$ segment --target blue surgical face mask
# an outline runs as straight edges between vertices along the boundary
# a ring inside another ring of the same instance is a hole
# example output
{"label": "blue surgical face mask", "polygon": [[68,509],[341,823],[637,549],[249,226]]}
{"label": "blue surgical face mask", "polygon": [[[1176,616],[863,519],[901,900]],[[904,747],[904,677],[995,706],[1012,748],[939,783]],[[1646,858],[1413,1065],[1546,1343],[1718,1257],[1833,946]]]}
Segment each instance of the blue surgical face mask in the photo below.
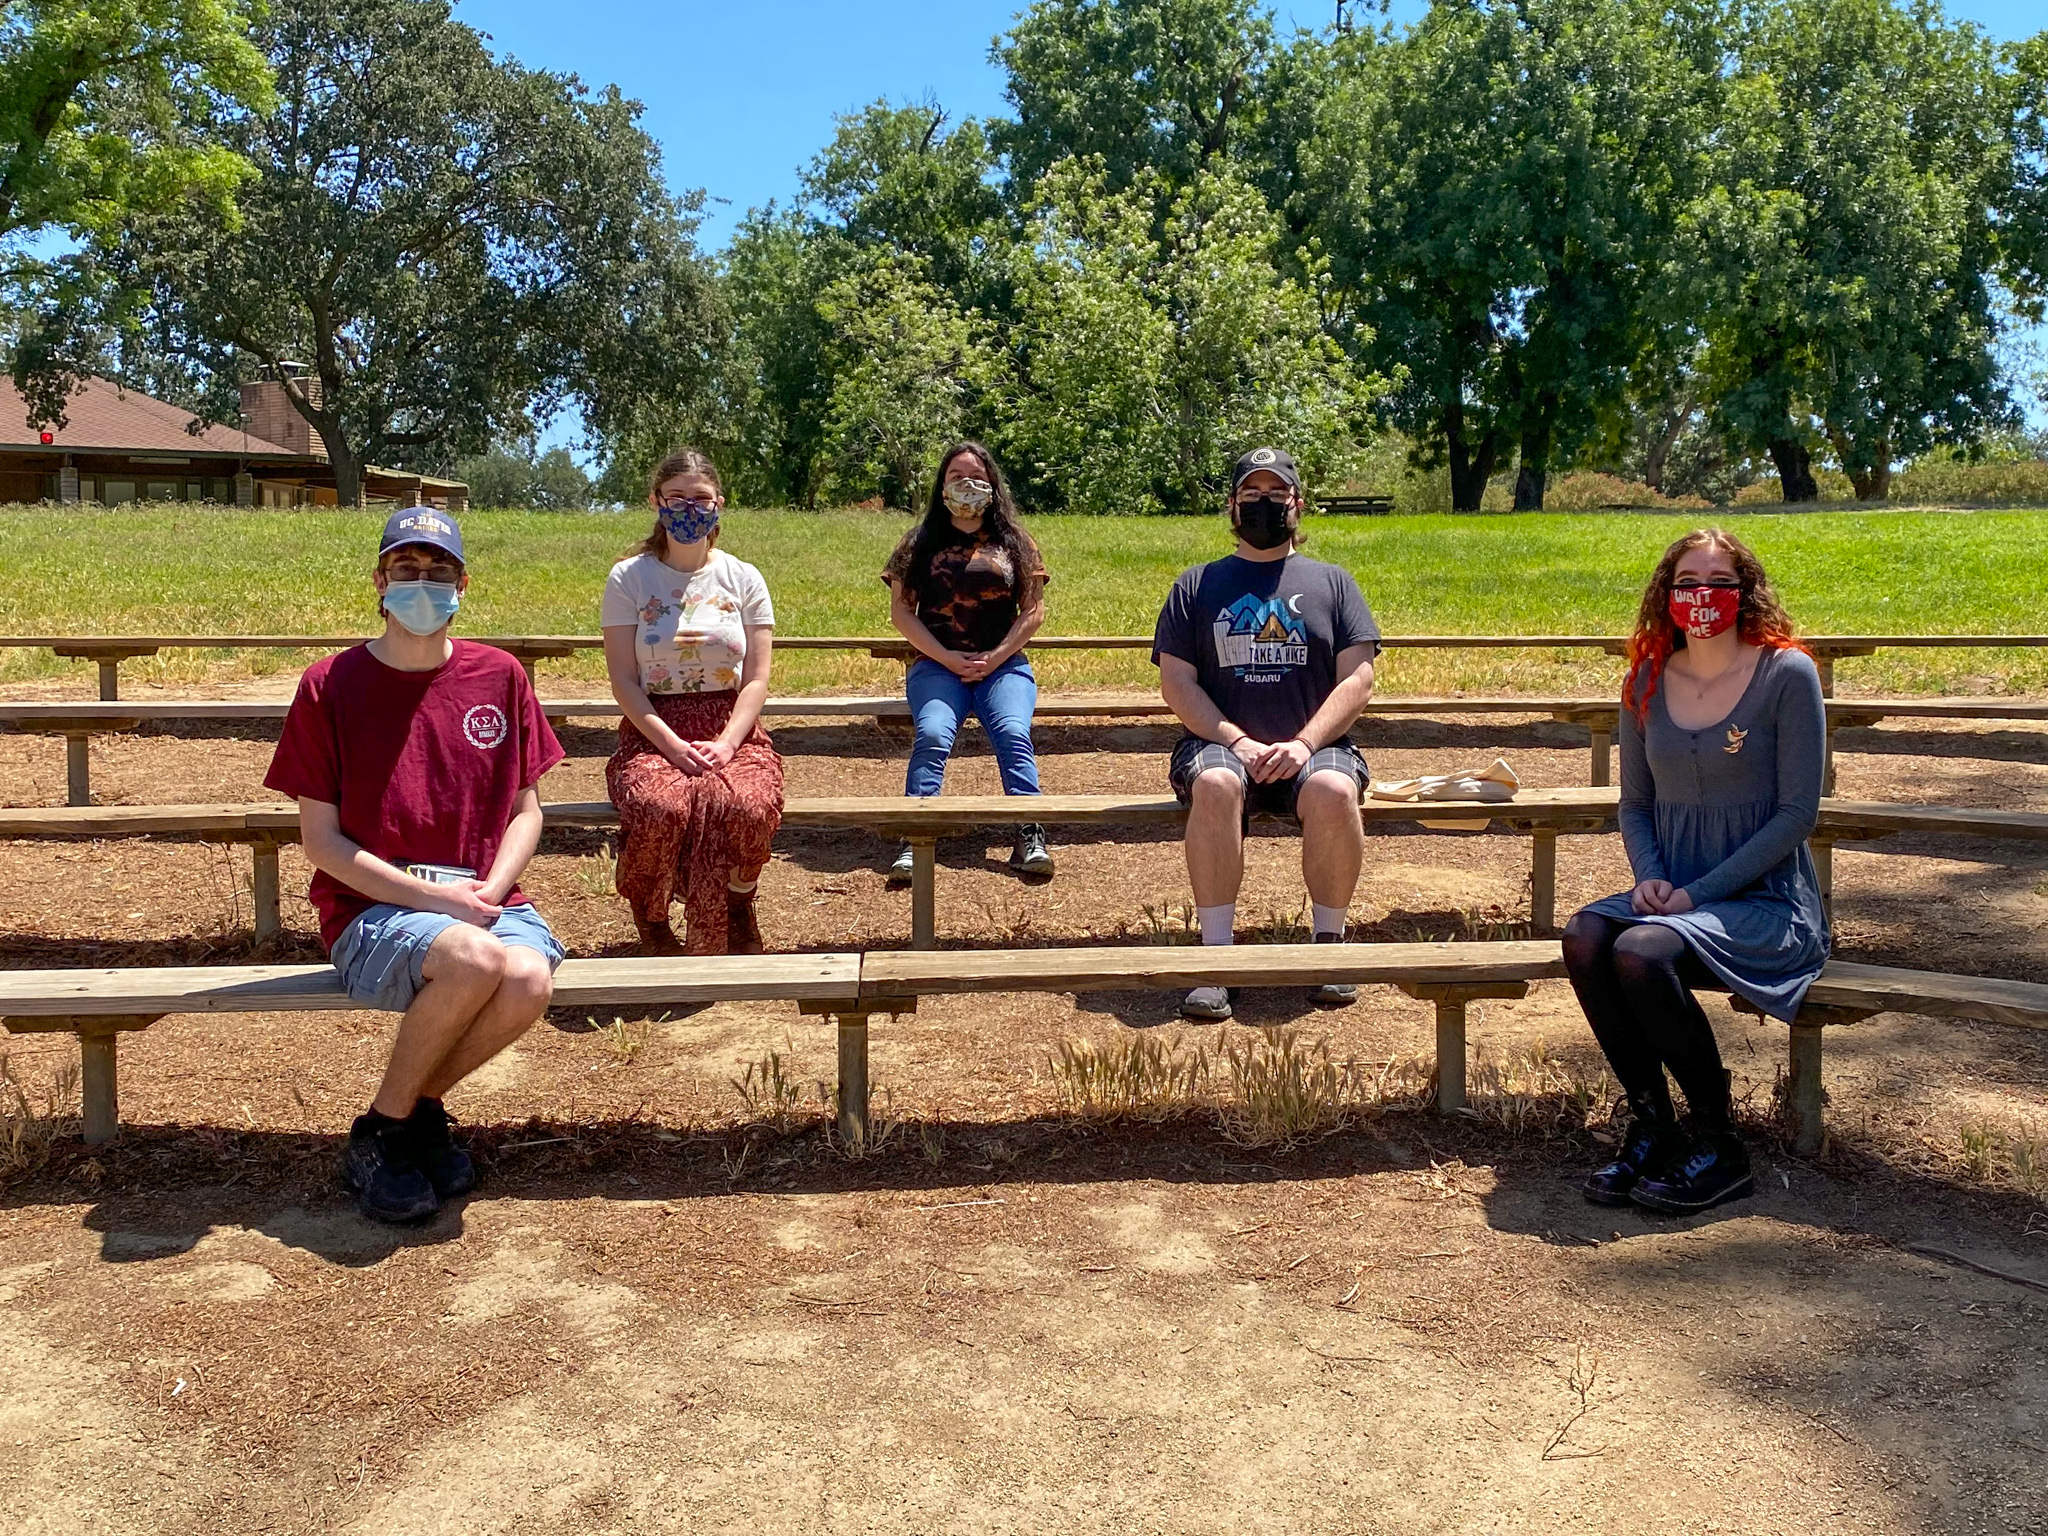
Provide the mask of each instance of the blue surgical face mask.
{"label": "blue surgical face mask", "polygon": [[683,544],[693,544],[708,538],[719,526],[719,508],[713,503],[692,498],[672,504],[664,502],[658,505],[658,516],[664,530],[671,539]]}
{"label": "blue surgical face mask", "polygon": [[420,580],[389,582],[381,602],[385,611],[411,633],[423,637],[434,634],[448,625],[459,608],[460,595],[456,584]]}

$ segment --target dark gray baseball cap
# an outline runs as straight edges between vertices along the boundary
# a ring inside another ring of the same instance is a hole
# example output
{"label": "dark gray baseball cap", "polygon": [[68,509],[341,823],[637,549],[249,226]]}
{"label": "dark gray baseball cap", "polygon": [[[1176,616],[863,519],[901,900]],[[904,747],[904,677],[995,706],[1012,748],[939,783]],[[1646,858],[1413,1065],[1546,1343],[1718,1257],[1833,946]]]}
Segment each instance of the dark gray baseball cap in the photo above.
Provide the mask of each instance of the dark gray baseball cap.
{"label": "dark gray baseball cap", "polygon": [[1301,488],[1298,470],[1291,456],[1282,450],[1267,445],[1249,450],[1237,460],[1232,473],[1231,492],[1233,497],[1245,479],[1255,472],[1264,471],[1277,475],[1290,487],[1298,492]]}

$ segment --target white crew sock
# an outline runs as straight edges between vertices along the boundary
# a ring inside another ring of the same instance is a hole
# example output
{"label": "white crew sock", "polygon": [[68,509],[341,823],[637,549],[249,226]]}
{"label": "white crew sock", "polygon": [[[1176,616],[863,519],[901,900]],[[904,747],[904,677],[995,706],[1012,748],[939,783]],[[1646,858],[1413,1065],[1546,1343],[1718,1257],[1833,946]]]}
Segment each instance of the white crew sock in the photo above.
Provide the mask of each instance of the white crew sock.
{"label": "white crew sock", "polygon": [[735,876],[729,875],[728,884],[728,889],[732,894],[739,895],[751,894],[757,889],[758,877],[743,882]]}
{"label": "white crew sock", "polygon": [[1195,908],[1203,945],[1230,945],[1234,943],[1235,902],[1213,906],[1198,906]]}
{"label": "white crew sock", "polygon": [[1346,930],[1348,915],[1348,906],[1329,906],[1319,903],[1312,903],[1314,934],[1319,938],[1325,935],[1334,935],[1341,938]]}

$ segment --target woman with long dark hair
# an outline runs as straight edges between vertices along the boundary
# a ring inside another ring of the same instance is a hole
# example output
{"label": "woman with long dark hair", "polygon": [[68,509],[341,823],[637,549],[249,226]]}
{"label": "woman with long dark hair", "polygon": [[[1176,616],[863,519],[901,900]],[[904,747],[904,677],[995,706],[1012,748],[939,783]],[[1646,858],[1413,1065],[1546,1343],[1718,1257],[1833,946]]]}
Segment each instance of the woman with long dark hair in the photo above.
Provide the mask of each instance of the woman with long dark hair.
{"label": "woman with long dark hair", "polygon": [[[774,618],[769,591],[758,569],[717,548],[724,496],[716,468],[703,452],[683,448],[662,461],[651,478],[649,499],[657,517],[649,536],[612,569],[604,591],[601,622],[612,693],[622,712],[618,749],[606,768],[607,785],[622,824],[616,888],[629,903],[644,953],[759,954],[764,949],[756,915],[756,890],[783,807],[783,766],[759,720],[769,684]],[[686,910],[687,942],[679,941],[670,923],[671,902],[679,896]]]}
{"label": "woman with long dark hair", "polygon": [[[1748,1154],[1732,1125],[1729,1085],[1712,1029],[1692,989],[1730,989],[1771,1016],[1790,1023],[1829,954],[1829,929],[1807,840],[1817,821],[1826,750],[1825,714],[1819,678],[1754,553],[1730,533],[1712,527],[1687,534],[1667,549],[1646,589],[1629,646],[1622,715],[1620,826],[1637,885],[1580,910],[1564,929],[1563,952],[1570,978],[1597,1039],[1627,1095],[1633,1118],[1615,1158],[1586,1179],[1589,1200],[1681,1213],[1707,1209],[1753,1191]],[[1665,1070],[1685,1095],[1689,1120],[1679,1126]]]}
{"label": "woman with long dark hair", "polygon": [[[919,652],[905,680],[916,734],[904,792],[917,797],[939,794],[959,727],[970,713],[979,718],[995,753],[1005,794],[1035,796],[1041,792],[1030,730],[1038,686],[1022,650],[1043,622],[1046,570],[1036,545],[1018,524],[1014,503],[995,456],[981,443],[963,440],[942,454],[923,519],[900,541],[881,574],[891,593],[891,623]],[[1041,824],[1020,824],[1010,864],[1025,876],[1048,878],[1055,870]],[[913,854],[906,844],[888,872],[892,885],[911,879]]]}

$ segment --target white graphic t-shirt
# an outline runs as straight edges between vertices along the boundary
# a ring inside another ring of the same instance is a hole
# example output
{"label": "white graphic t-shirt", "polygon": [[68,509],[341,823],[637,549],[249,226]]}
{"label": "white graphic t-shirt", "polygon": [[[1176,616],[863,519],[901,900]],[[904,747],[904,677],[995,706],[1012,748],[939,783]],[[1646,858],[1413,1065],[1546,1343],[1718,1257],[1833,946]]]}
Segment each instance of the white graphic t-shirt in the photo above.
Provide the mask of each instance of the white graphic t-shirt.
{"label": "white graphic t-shirt", "polygon": [[753,566],[714,548],[703,568],[694,573],[679,572],[652,554],[637,555],[615,565],[607,580],[601,608],[601,626],[633,625],[641,683],[649,695],[737,690],[746,653],[746,627],[774,625],[771,598],[760,572]]}

